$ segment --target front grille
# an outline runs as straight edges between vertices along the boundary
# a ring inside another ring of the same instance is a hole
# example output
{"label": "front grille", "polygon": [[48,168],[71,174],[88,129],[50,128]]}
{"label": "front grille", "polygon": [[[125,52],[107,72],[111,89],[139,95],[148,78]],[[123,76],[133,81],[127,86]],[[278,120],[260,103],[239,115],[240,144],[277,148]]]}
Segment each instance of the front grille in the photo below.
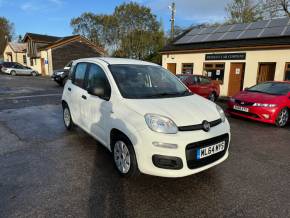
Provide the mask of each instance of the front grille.
{"label": "front grille", "polygon": [[236,99],[235,102],[236,103],[242,106],[253,106],[254,103],[240,100]]}
{"label": "front grille", "polygon": [[[186,157],[188,168],[193,169],[201,167],[207,165],[216,161],[224,156],[228,148],[229,140],[229,134],[225,134],[220,136],[219,136],[209,139],[189,144],[186,147]],[[198,149],[210,146],[218,143],[224,141],[226,142],[224,150],[220,152],[210,156],[204,158],[199,160],[196,159]]]}
{"label": "front grille", "polygon": [[[203,130],[203,124],[196,124],[198,125],[182,126],[178,127],[178,130],[181,131],[190,131]],[[220,124],[221,122],[222,124],[222,120],[220,119],[215,120],[210,122],[209,121],[210,125],[211,128]]]}
{"label": "front grille", "polygon": [[228,109],[232,112],[237,113],[243,115],[244,115],[255,118],[259,118],[260,117],[256,114],[248,112],[241,111],[233,109]]}

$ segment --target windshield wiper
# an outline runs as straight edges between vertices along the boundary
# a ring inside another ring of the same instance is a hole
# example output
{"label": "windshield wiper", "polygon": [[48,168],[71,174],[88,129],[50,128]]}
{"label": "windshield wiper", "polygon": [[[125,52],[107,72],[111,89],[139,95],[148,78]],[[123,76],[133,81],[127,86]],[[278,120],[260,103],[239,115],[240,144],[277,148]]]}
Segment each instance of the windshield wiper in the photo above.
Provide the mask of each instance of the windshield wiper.
{"label": "windshield wiper", "polygon": [[186,96],[192,93],[190,92],[186,90],[187,91],[182,92],[166,93],[167,92],[155,94],[145,96],[145,97],[150,98],[166,97],[173,97],[182,96]]}

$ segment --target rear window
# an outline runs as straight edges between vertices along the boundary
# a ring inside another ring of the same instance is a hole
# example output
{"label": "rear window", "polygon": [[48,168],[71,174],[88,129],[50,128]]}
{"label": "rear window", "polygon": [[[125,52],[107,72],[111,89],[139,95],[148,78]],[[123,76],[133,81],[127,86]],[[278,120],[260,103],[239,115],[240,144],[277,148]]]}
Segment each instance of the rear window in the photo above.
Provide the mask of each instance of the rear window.
{"label": "rear window", "polygon": [[3,62],[3,66],[7,68],[11,67],[15,64],[9,62],[5,62],[4,64]]}

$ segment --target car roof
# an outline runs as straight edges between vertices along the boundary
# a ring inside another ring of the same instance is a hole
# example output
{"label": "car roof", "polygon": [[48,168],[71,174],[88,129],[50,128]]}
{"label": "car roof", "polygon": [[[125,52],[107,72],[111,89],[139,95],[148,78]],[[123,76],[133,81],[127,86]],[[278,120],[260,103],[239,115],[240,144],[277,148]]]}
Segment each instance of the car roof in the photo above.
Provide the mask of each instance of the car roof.
{"label": "car roof", "polygon": [[92,62],[97,61],[101,61],[109,65],[120,64],[129,64],[146,65],[159,66],[159,65],[152,63],[144,61],[134,59],[120,58],[102,57],[96,57],[92,58],[87,58],[75,60],[78,62],[87,61]]}

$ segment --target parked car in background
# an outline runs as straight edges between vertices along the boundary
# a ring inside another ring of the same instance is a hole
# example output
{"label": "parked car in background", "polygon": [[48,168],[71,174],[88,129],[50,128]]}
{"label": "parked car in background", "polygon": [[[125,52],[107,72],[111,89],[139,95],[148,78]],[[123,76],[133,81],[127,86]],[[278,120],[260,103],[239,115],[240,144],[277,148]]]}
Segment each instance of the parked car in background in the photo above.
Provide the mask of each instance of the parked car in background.
{"label": "parked car in background", "polygon": [[121,176],[132,176],[137,175],[141,172],[147,174],[166,177],[183,177],[206,170],[222,162],[227,158],[230,139],[230,126],[221,107],[189,91],[176,76],[160,66],[155,64],[136,60],[112,58],[90,58],[88,59],[81,59],[74,62],[71,77],[65,85],[62,98],[64,126],[69,130],[76,124],[104,145],[112,154],[116,168]]}
{"label": "parked car in background", "polygon": [[267,82],[259,84],[240,92],[231,98],[228,102],[228,112],[232,115],[234,115],[250,119],[267,123],[275,124],[279,127],[284,127],[289,120],[290,106],[290,81],[288,82]]}
{"label": "parked car in background", "polygon": [[181,74],[176,76],[192,91],[192,92],[201,96],[209,99],[214,102],[217,100],[220,94],[220,86],[218,81],[214,81],[204,76],[199,75],[185,74]]}
{"label": "parked car in background", "polygon": [[0,74],[2,72],[1,69],[4,62],[3,60],[0,60]]}
{"label": "parked car in background", "polygon": [[63,69],[59,69],[54,71],[52,77],[51,75],[52,80],[53,80],[59,84],[60,86],[64,86],[68,79],[70,69],[72,65],[72,61],[70,61]]}
{"label": "parked car in background", "polygon": [[29,67],[24,66],[16,62],[4,62],[2,65],[1,71],[4,73],[9,74],[13,76],[20,75],[27,75],[38,76],[39,74],[38,72]]}

